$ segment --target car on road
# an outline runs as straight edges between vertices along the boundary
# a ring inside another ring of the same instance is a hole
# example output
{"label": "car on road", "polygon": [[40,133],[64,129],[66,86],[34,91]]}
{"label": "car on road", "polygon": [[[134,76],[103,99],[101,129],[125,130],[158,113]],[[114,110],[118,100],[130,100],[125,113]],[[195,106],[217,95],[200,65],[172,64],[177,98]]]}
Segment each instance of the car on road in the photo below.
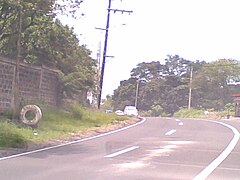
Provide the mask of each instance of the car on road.
{"label": "car on road", "polygon": [[121,110],[116,110],[115,113],[116,114],[120,116],[121,116],[125,115],[123,111]]}
{"label": "car on road", "polygon": [[138,111],[135,106],[126,106],[124,109],[124,113],[125,115],[134,116],[138,116]]}

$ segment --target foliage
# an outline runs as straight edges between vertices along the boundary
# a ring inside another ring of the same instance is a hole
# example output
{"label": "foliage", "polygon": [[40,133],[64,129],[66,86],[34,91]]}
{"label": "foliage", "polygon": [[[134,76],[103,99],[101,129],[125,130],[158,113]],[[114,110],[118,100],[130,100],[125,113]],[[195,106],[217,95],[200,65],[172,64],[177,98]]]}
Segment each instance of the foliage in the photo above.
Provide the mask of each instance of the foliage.
{"label": "foliage", "polygon": [[234,103],[229,103],[225,105],[224,110],[226,110],[230,112],[234,112],[235,108],[234,110],[235,106]]}
{"label": "foliage", "polygon": [[134,104],[135,99],[136,83],[137,79],[145,79],[146,81],[139,81],[138,110],[146,112],[153,116],[159,116],[163,114],[172,114],[177,111],[182,107],[187,106],[188,89],[190,69],[193,65],[197,66],[201,62],[197,61],[195,65],[194,62],[189,61],[182,58],[177,55],[173,56],[168,55],[164,65],[158,61],[154,61],[149,63],[144,62],[137,65],[138,66],[131,71],[131,78],[125,81],[122,81],[118,89],[114,91],[114,95],[113,98],[114,102],[114,106],[123,106],[130,104]]}
{"label": "foliage", "polygon": [[0,147],[7,148],[11,147],[16,148],[25,148],[27,144],[27,142],[25,138],[21,135],[20,131],[16,125],[11,123],[9,123],[6,121],[0,121]]}
{"label": "foliage", "polygon": [[106,99],[102,101],[103,103],[103,105],[101,105],[101,109],[104,111],[109,110],[113,110],[113,103],[112,96],[108,95],[107,95]]}
{"label": "foliage", "polygon": [[82,119],[88,117],[86,113],[85,107],[84,109],[81,105],[74,103],[73,103],[69,105],[69,109],[68,110],[71,115],[71,117],[81,120]]}
{"label": "foliage", "polygon": [[[53,11],[55,14],[59,14],[74,17],[72,18],[77,18],[80,16],[76,13],[79,8],[80,8],[82,2],[83,4],[84,0],[51,0],[55,2],[53,6]],[[80,14],[81,16],[85,14]]]}
{"label": "foliage", "polygon": [[151,109],[146,111],[141,111],[141,116],[146,117],[151,117],[149,116],[156,117],[167,116],[164,112],[162,106],[160,105],[155,105],[151,106]]}
{"label": "foliage", "polygon": [[[101,113],[97,111],[89,110],[84,108],[80,105],[75,104],[71,107],[67,108],[67,110],[59,109],[43,109],[43,117],[40,121],[38,125],[37,129],[34,130],[28,127],[19,124],[19,125],[14,124],[9,121],[1,116],[0,127],[0,148],[7,148],[11,147],[16,148],[26,148],[29,143],[44,143],[52,140],[68,138],[74,136],[78,137],[85,132],[93,128],[104,126],[107,126],[113,124],[118,123],[127,119],[127,117],[123,116],[118,116],[113,113],[109,114]],[[38,132],[37,136],[34,132]]]}
{"label": "foliage", "polygon": [[0,16],[0,53],[4,55],[12,57],[16,57],[17,55],[17,45],[16,43],[18,39],[18,35],[23,36],[25,31],[30,27],[38,23],[40,17],[44,18],[51,10],[51,6],[53,5],[53,1],[41,0],[37,0],[35,1],[31,0],[17,1],[7,0],[3,0],[1,1]]}
{"label": "foliage", "polygon": [[214,119],[225,118],[229,118],[226,116],[231,115],[229,116],[234,116],[234,112],[233,110],[213,111],[205,111],[197,109],[191,108],[190,110],[185,108],[181,109],[178,112],[174,113],[174,117],[181,118],[201,118]]}
{"label": "foliage", "polygon": [[214,61],[210,63],[206,63],[205,61],[190,61],[180,57],[177,55],[174,56],[168,55],[165,60],[165,64],[161,64],[160,61],[155,61],[147,63],[145,62],[138,64],[131,72],[131,77],[127,80],[122,81],[119,87],[115,90],[112,98],[114,108],[121,108],[130,104],[134,104],[136,92],[136,84],[140,79],[144,79],[147,81],[140,81],[139,84],[138,103],[137,108],[145,114],[152,116],[172,115],[179,110],[188,106],[189,94],[190,71],[193,69],[192,91],[191,106],[198,109],[207,109],[212,108],[216,110],[223,110],[226,104],[230,103],[232,101],[231,94],[240,90],[236,84],[240,82],[240,65],[238,61],[229,59],[225,59]]}
{"label": "foliage", "polygon": [[[223,111],[219,111],[215,112],[215,115],[219,118],[227,118],[228,119],[232,116],[236,115],[235,114],[234,111],[224,110]],[[229,115],[230,117],[228,117]]]}
{"label": "foliage", "polygon": [[[61,76],[61,94],[63,98],[79,99],[79,102],[86,103],[86,98],[85,98],[87,91],[95,89],[96,79],[96,61],[90,57],[91,52],[83,45],[81,47],[79,41],[74,33],[73,29],[62,25],[60,21],[56,17],[57,14],[68,15],[76,17],[76,9],[80,7],[82,0],[22,0],[18,1],[8,0],[1,0],[0,5],[0,55],[8,57],[13,59],[21,56],[21,60],[26,63],[42,65],[58,69]],[[16,42],[20,40],[20,47]]]}
{"label": "foliage", "polygon": [[124,81],[122,81],[121,80],[120,85],[118,89],[114,91],[114,96],[112,98],[114,103],[113,105],[115,110],[118,109],[123,110],[126,105],[134,105],[135,101],[136,85],[137,84],[136,79],[132,78],[129,79]]}
{"label": "foliage", "polygon": [[[232,101],[231,96],[231,92],[232,94],[234,88],[229,86],[229,83],[236,83],[240,81],[240,67],[239,63],[235,60],[228,59],[222,59],[203,65],[201,69],[195,76],[193,80],[193,89],[194,87],[193,96],[193,105],[196,107],[202,107],[206,109],[211,108],[218,110],[223,110],[226,104]],[[235,87],[236,89],[240,89],[236,86]]]}
{"label": "foliage", "polygon": [[204,112],[203,110],[195,109],[191,108],[191,109],[182,108],[184,109],[180,109],[178,112],[174,113],[174,117],[181,118],[199,118],[204,117]]}

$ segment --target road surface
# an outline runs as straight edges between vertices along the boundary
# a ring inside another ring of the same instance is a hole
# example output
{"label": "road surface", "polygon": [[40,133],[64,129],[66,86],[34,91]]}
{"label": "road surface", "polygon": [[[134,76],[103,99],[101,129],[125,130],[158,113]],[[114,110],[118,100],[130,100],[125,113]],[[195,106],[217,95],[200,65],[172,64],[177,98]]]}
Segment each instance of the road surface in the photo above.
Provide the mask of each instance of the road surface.
{"label": "road surface", "polygon": [[73,144],[18,156],[6,159],[0,159],[0,179],[34,180],[63,179],[77,179],[97,179],[101,180],[112,179],[116,180],[125,179],[130,180],[134,179],[143,180],[148,179],[152,180],[157,179],[169,180],[174,179],[196,179],[225,180],[240,179],[240,144],[239,140],[240,122],[220,121],[216,122],[212,121],[181,119],[169,118],[147,118],[146,120],[133,127],[112,133],[81,141]]}

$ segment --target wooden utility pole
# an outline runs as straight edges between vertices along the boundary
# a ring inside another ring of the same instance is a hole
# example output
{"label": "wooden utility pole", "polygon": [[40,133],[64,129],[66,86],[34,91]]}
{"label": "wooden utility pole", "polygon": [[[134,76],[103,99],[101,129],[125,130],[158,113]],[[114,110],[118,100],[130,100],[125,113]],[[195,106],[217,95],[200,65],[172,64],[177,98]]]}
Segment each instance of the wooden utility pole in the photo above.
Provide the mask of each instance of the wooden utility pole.
{"label": "wooden utility pole", "polygon": [[17,51],[16,66],[15,70],[15,74],[14,91],[14,104],[13,115],[13,119],[17,117],[18,108],[20,103],[19,102],[19,70],[21,55],[21,41],[22,23],[22,7],[20,1],[21,0],[18,0],[18,9],[19,7],[18,12],[18,36],[16,45]]}
{"label": "wooden utility pole", "polygon": [[102,92],[103,82],[105,66],[107,54],[108,35],[109,29],[110,19],[110,15],[111,11],[116,12],[121,12],[122,14],[125,13],[129,13],[129,14],[133,12],[131,11],[122,10],[116,9],[111,9],[111,1],[113,0],[109,0],[108,9],[107,8],[108,13],[107,14],[107,18],[106,29],[104,29],[105,31],[105,39],[104,44],[103,57],[101,70],[100,81],[99,89],[98,102],[98,109],[100,109],[101,101]]}
{"label": "wooden utility pole", "polygon": [[135,106],[137,109],[138,100],[139,86],[139,84],[141,80],[138,79],[137,82],[136,87],[136,91],[135,102]]}
{"label": "wooden utility pole", "polygon": [[191,68],[190,71],[190,76],[189,89],[189,96],[188,105],[188,109],[192,108],[191,107],[192,91],[192,86],[193,72],[193,68]]}

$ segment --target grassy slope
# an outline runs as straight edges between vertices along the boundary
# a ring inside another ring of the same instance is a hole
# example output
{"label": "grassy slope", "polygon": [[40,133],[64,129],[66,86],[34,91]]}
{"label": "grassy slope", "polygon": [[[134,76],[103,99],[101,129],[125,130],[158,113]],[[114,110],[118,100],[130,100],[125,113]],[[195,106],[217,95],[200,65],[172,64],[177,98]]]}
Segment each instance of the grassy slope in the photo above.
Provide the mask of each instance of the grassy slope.
{"label": "grassy slope", "polygon": [[27,147],[27,144],[32,143],[44,143],[49,141],[53,139],[58,139],[70,137],[74,134],[83,133],[89,129],[94,127],[98,127],[117,123],[128,119],[128,117],[122,116],[118,116],[114,114],[107,114],[103,113],[95,112],[82,111],[81,114],[76,114],[72,112],[71,113],[67,112],[54,110],[55,111],[43,111],[43,117],[38,125],[37,130],[38,135],[34,134],[34,130],[31,128],[20,124],[12,123],[10,121],[3,117],[0,120],[0,148],[22,148]]}

